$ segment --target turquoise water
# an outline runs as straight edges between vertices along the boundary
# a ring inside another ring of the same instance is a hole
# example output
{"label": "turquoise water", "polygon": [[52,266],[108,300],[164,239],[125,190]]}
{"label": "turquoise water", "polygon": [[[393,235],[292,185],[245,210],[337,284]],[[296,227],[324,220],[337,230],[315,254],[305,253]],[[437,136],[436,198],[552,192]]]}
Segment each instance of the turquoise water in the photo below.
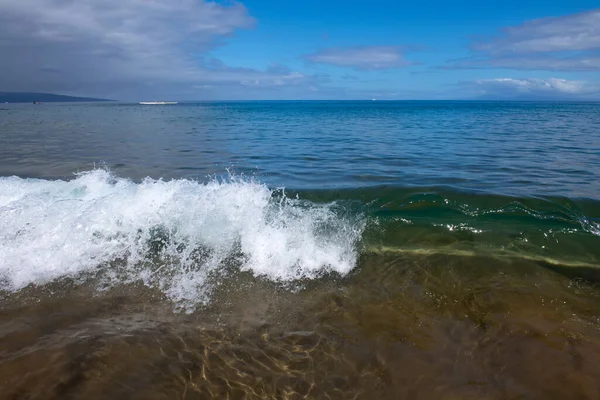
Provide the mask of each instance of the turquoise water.
{"label": "turquoise water", "polygon": [[600,361],[600,135],[600,103],[474,102],[291,102],[212,102],[156,106],[117,103],[83,104],[4,105],[0,112],[0,333],[0,383],[9,397],[50,398],[93,398],[124,397],[157,398],[363,398],[459,398],[595,398]]}

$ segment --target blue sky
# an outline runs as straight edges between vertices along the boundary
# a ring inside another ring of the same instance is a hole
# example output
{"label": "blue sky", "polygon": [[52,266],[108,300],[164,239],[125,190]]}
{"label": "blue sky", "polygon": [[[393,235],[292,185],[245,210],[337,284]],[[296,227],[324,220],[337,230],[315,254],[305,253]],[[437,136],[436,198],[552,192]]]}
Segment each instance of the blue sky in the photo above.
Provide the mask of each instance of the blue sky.
{"label": "blue sky", "polygon": [[498,5],[479,1],[424,1],[405,4],[395,1],[352,2],[335,0],[211,2],[196,0],[0,0],[0,91],[40,91],[128,100],[151,99],[201,100],[206,99],[452,99],[486,98],[501,99],[600,99],[600,10],[597,2],[506,1]]}

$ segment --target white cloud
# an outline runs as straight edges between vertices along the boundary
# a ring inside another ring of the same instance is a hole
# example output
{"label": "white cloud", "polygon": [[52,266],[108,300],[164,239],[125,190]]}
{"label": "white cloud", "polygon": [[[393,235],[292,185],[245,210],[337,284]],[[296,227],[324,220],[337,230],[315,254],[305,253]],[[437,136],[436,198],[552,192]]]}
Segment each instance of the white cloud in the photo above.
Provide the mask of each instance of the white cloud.
{"label": "white cloud", "polygon": [[478,51],[485,51],[493,54],[508,53],[518,53],[522,54],[589,50],[600,48],[600,9],[558,17],[550,17],[527,21],[521,25],[504,28],[499,36],[492,39],[473,44],[473,48]]}
{"label": "white cloud", "polygon": [[461,85],[471,90],[477,95],[489,97],[508,98],[545,98],[547,99],[554,98],[587,99],[596,98],[600,95],[600,87],[596,84],[584,81],[579,81],[554,78],[545,79],[529,78],[524,79],[502,78],[496,78],[492,79],[485,79],[468,82],[463,82]]}
{"label": "white cloud", "polygon": [[306,55],[306,59],[314,63],[326,64],[343,67],[348,67],[360,70],[379,70],[399,68],[411,65],[411,62],[405,60],[402,54],[402,48],[395,46],[364,46],[362,47],[338,48],[326,49],[312,54]]}
{"label": "white cloud", "polygon": [[488,67],[527,70],[580,71],[600,70],[600,9],[585,12],[557,17],[550,17],[526,21],[520,25],[505,27],[495,36],[478,40],[471,45],[472,55],[466,58],[452,61],[442,68],[473,68]]}
{"label": "white cloud", "polygon": [[440,67],[444,69],[473,68],[501,68],[510,69],[533,70],[564,71],[591,71],[600,70],[600,57],[589,56],[569,57],[547,56],[518,56],[514,57],[466,58],[452,61],[449,65]]}
{"label": "white cloud", "polygon": [[141,50],[142,46],[152,50],[167,44],[179,43],[183,39],[188,38],[197,43],[203,43],[218,35],[228,34],[239,28],[249,28],[254,22],[243,5],[235,3],[227,7],[211,2],[187,0],[178,0],[170,2],[155,0],[77,0],[22,0],[18,1],[2,0],[0,6],[5,14],[5,19],[13,29],[20,31],[22,37],[28,35],[49,41],[68,42],[78,41],[82,36],[99,38],[105,44],[131,50]]}
{"label": "white cloud", "polygon": [[0,0],[0,90],[27,91],[52,91],[65,93],[123,98],[156,94],[181,93],[182,87],[194,92],[193,86],[232,85],[242,86],[246,82],[252,82],[254,86],[297,85],[308,77],[291,71],[275,70],[262,71],[244,68],[230,68],[218,62],[206,62],[208,52],[237,30],[250,28],[256,23],[243,5],[236,2],[225,4],[202,0]]}
{"label": "white cloud", "polygon": [[201,89],[199,90],[206,89],[213,89],[217,86],[213,85],[210,85],[204,84],[202,85],[192,85],[192,88],[197,89]]}

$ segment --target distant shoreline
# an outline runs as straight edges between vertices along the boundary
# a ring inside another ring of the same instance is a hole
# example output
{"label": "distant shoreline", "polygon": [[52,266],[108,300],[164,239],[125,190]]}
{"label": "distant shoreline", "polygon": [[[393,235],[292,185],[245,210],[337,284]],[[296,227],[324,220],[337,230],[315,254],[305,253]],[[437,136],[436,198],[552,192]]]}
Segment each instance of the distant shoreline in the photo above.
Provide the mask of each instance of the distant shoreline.
{"label": "distant shoreline", "polygon": [[107,99],[94,98],[71,96],[48,93],[26,92],[0,92],[0,103],[31,103],[35,102],[46,103],[71,102],[110,102],[115,100]]}

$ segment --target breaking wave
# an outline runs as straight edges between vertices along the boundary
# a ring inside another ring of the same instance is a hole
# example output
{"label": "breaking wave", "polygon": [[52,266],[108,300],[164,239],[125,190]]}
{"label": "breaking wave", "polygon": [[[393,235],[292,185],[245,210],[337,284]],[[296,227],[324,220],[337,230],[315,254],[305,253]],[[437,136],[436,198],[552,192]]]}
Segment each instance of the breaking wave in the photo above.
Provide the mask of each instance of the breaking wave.
{"label": "breaking wave", "polygon": [[104,169],[79,174],[70,181],[30,179],[16,177],[0,178],[0,274],[4,290],[19,290],[31,284],[43,284],[65,277],[78,278],[101,275],[108,284],[141,281],[150,286],[158,287],[174,302],[196,303],[208,300],[211,276],[232,266],[272,280],[286,282],[319,276],[327,272],[346,274],[355,266],[357,257],[356,245],[365,227],[359,216],[347,216],[336,202],[321,204],[286,196],[284,190],[273,190],[256,181],[233,177],[224,181],[215,180],[205,183],[184,179],[165,181],[148,178],[139,182],[117,177]]}

